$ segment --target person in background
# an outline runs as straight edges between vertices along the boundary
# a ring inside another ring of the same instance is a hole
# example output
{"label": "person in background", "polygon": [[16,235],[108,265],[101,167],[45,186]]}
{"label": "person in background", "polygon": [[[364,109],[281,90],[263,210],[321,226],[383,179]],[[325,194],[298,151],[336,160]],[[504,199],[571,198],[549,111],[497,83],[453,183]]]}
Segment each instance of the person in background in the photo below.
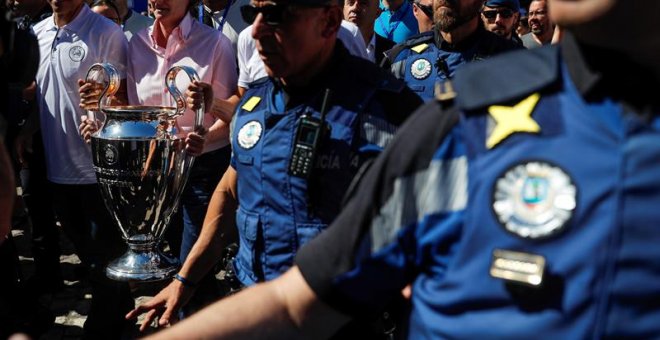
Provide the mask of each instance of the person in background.
{"label": "person in background", "polygon": [[391,71],[394,76],[405,81],[409,87],[425,100],[430,100],[434,98],[436,89],[452,93],[451,85],[445,89],[445,83],[453,77],[457,69],[466,63],[487,58],[498,53],[520,48],[516,43],[486,30],[480,22],[479,13],[483,4],[482,0],[470,0],[456,1],[436,0],[434,4],[434,24],[432,34],[423,34],[410,38],[387,52],[387,56]]}
{"label": "person in background", "polygon": [[[660,216],[660,100],[656,90],[660,87],[660,26],[656,25],[660,4],[657,0],[583,0],[577,1],[547,0],[552,19],[566,31],[558,46],[516,52],[464,67],[455,80],[457,97],[431,102],[410,118],[395,140],[370,169],[351,200],[332,226],[298,253],[295,267],[275,281],[253,287],[218,303],[150,339],[191,338],[254,339],[279,338],[325,338],[349,318],[369,315],[407,284],[412,283],[412,309],[409,314],[408,339],[523,339],[648,338],[660,333],[660,287],[656,284],[660,279],[660,230],[656,227]],[[482,84],[484,79],[507,79],[496,86]]]}
{"label": "person in background", "polygon": [[[235,56],[230,42],[222,33],[199,22],[189,14],[192,8],[197,8],[197,1],[161,0],[149,0],[154,9],[155,20],[152,26],[139,32],[132,38],[128,49],[129,61],[127,69],[128,103],[132,105],[164,105],[175,106],[169,93],[164,87],[164,80],[169,69],[173,66],[188,66],[194,69],[202,81],[210,86],[219,100],[225,100],[235,94],[237,81]],[[217,117],[210,113],[210,105],[202,118],[204,131],[194,131],[194,112],[188,108],[176,122],[186,142],[186,150],[196,158],[180,200],[180,213],[171,218],[172,224],[168,230],[171,249],[178,253],[181,263],[185,261],[202,228],[205,214],[213,191],[229,163],[228,136],[228,124],[234,112],[226,111]],[[213,277],[209,276],[202,282],[197,297],[185,313],[189,313],[216,299],[218,294]],[[95,122],[87,121],[80,125],[81,134],[87,141],[96,127]],[[85,101],[97,102],[99,98],[88,98],[90,85],[81,80],[80,95]],[[183,83],[179,83],[179,88],[184,88]],[[182,232],[176,225],[182,225]]]}
{"label": "person in background", "polygon": [[239,32],[247,26],[240,18],[240,11],[237,9],[246,1],[232,0],[203,0],[197,8],[193,8],[193,12],[191,14],[201,22],[208,26],[220,31],[230,40],[235,54],[237,53],[237,45]]}
{"label": "person in background", "polygon": [[418,23],[418,28],[420,33],[423,33],[431,31],[433,26],[433,0],[414,0],[413,3],[413,13]]}
{"label": "person in background", "polygon": [[123,24],[122,18],[116,5],[113,0],[95,0],[90,6],[90,8],[93,12],[105,17],[117,24],[117,25],[122,26]]}
{"label": "person in background", "polygon": [[[9,111],[13,111],[18,119],[9,119],[13,123],[9,129],[8,137],[10,141],[7,145],[10,150],[14,151],[15,139],[23,139],[23,133],[35,131],[26,137],[28,148],[25,153],[21,153],[22,157],[14,158],[18,166],[15,170],[20,174],[21,197],[27,209],[31,227],[32,245],[31,249],[34,260],[35,268],[34,275],[25,280],[26,287],[33,294],[38,296],[44,293],[51,293],[57,291],[63,287],[63,283],[59,259],[60,254],[59,233],[54,216],[52,199],[48,187],[44,150],[41,131],[38,127],[25,125],[29,116],[38,114],[38,108],[36,102],[36,86],[34,82],[34,73],[24,80],[29,85],[23,88],[14,84],[8,88],[8,96]],[[19,31],[30,34],[33,26],[40,21],[52,15],[52,9],[46,0],[30,0],[26,1],[8,0],[8,6],[10,17],[17,22],[16,27]]]}
{"label": "person in background", "polygon": [[516,33],[520,39],[522,36],[530,32],[530,30],[528,20],[528,11],[526,7],[521,7],[520,10],[520,18],[516,27]]}
{"label": "person in background", "polygon": [[419,33],[418,24],[413,13],[411,2],[407,0],[381,0],[381,7],[383,10],[374,23],[374,29],[377,34],[398,44]]}
{"label": "person in background", "polygon": [[145,29],[153,23],[153,19],[147,16],[142,15],[138,13],[130,8],[127,2],[129,0],[113,0],[119,12],[122,22],[122,26],[124,33],[130,43],[133,36],[137,34],[140,30]]}
{"label": "person in background", "polygon": [[[62,227],[74,244],[76,252],[89,272],[89,278],[92,288],[91,308],[84,325],[85,336],[91,338],[119,338],[130,325],[119,316],[134,305],[128,285],[110,280],[105,276],[104,269],[108,261],[123,253],[125,245],[102,200],[93,167],[91,149],[77,133],[77,127],[85,118],[85,112],[79,107],[80,99],[77,93],[77,79],[84,78],[91,65],[98,62],[109,62],[116,66],[124,83],[127,48],[127,42],[120,27],[92,12],[83,0],[59,1],[50,0],[53,16],[36,24],[33,29],[39,43],[40,61],[36,78],[39,113],[36,117],[43,135],[49,185],[55,212]],[[19,150],[26,150],[23,138]]]}
{"label": "person in background", "polygon": [[[236,274],[239,288],[275,278],[290,266],[297,249],[323,231],[339,210],[341,198],[362,166],[386,145],[397,127],[422,101],[403,84],[369,61],[351,55],[336,38],[342,19],[342,9],[335,0],[256,0],[241,9],[245,21],[252,23],[252,35],[268,76],[249,84],[232,121],[232,162],[215,191],[208,210],[202,232],[175,280],[152,299],[128,314],[128,319],[147,312],[142,328],[146,327],[159,315],[159,326],[175,322],[177,309],[186,304],[197,283],[212,267],[233,233],[238,232],[240,243],[233,269]],[[212,106],[211,96],[190,96],[196,100],[188,104]],[[307,154],[311,147],[316,157]]]}
{"label": "person in background", "polygon": [[554,35],[554,24],[550,21],[550,17],[548,14],[548,9],[546,0],[532,0],[530,3],[528,13],[528,23],[531,32],[522,36],[521,39],[525,48],[533,48],[552,43],[553,35]]}
{"label": "person in background", "polygon": [[366,50],[369,60],[379,65],[384,57],[384,52],[392,48],[395,43],[374,33],[374,21],[380,12],[377,0],[345,0],[343,7],[343,19],[356,25],[360,29],[361,35],[366,45]]}
{"label": "person in background", "polygon": [[125,0],[95,0],[90,6],[94,12],[107,18],[121,26],[128,41],[139,31],[148,27],[152,24],[153,19],[139,14],[134,11],[129,9]]}
{"label": "person in background", "polygon": [[487,30],[514,41],[522,46],[522,42],[515,31],[517,27],[520,16],[520,6],[518,0],[487,0],[484,5],[481,11],[481,19],[483,20],[484,26]]}
{"label": "person in background", "polygon": [[6,0],[8,10],[13,20],[17,20],[17,29],[28,30],[36,23],[44,19],[52,14],[52,9],[46,0]]}

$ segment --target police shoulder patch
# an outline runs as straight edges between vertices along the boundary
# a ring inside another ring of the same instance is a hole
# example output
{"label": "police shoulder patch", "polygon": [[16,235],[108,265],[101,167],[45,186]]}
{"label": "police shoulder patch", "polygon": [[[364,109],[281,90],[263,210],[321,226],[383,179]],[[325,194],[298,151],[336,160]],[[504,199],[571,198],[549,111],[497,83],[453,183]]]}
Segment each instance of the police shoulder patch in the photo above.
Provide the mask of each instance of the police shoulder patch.
{"label": "police shoulder patch", "polygon": [[260,139],[262,134],[263,129],[261,123],[255,120],[252,120],[243,125],[240,129],[238,133],[237,139],[239,146],[245,149],[250,149],[256,145]]}
{"label": "police shoulder patch", "polygon": [[427,78],[431,74],[432,66],[429,60],[424,58],[420,58],[412,62],[410,72],[414,78],[419,80]]}
{"label": "police shoulder patch", "polygon": [[492,208],[499,222],[507,231],[523,238],[538,239],[552,236],[563,230],[567,222],[571,218],[577,203],[577,189],[571,178],[564,170],[557,166],[543,161],[530,161],[514,165],[496,180],[493,190]]}

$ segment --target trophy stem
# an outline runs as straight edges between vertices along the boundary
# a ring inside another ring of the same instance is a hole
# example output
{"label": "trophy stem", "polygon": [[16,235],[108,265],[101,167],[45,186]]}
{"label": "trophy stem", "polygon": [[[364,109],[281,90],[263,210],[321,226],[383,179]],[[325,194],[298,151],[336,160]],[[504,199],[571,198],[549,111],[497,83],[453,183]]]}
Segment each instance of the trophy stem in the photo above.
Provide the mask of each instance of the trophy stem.
{"label": "trophy stem", "polygon": [[170,278],[175,274],[179,267],[179,263],[178,259],[164,254],[159,248],[156,242],[145,243],[141,242],[136,243],[127,241],[129,249],[120,257],[112,261],[106,269],[106,275],[110,278],[114,280],[127,282],[132,281],[146,282],[153,281],[158,281]]}

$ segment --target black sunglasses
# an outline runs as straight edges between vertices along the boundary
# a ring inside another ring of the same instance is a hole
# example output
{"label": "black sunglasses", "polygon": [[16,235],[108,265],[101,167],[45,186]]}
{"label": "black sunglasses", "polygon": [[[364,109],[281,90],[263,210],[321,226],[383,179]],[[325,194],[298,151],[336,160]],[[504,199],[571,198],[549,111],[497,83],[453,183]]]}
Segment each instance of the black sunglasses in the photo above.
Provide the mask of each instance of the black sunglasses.
{"label": "black sunglasses", "polygon": [[432,5],[424,5],[418,2],[414,2],[414,5],[420,9],[426,16],[432,20],[433,20],[433,10]]}
{"label": "black sunglasses", "polygon": [[256,7],[249,5],[245,5],[240,7],[241,15],[243,19],[246,23],[251,24],[255,21],[260,12],[263,16],[265,23],[269,25],[276,26],[280,25],[283,21],[284,13],[288,6],[282,5],[271,5],[260,7]]}
{"label": "black sunglasses", "polygon": [[504,8],[505,9],[491,10],[486,10],[482,11],[482,13],[486,19],[494,19],[496,18],[498,14],[502,17],[506,19],[510,18],[514,15],[514,11],[510,9]]}
{"label": "black sunglasses", "polygon": [[264,21],[267,25],[274,26],[280,26],[286,19],[288,10],[295,7],[298,8],[318,8],[327,7],[327,5],[310,5],[296,4],[294,5],[288,4],[283,5],[279,4],[280,5],[271,5],[259,7],[255,7],[251,5],[245,5],[240,7],[242,19],[249,24],[253,24],[260,12],[263,15]]}

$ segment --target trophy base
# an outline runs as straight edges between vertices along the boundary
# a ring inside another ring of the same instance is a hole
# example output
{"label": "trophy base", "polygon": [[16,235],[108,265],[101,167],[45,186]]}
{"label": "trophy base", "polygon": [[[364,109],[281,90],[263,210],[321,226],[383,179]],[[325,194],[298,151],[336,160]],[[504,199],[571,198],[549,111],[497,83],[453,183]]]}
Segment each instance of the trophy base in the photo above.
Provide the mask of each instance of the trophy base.
{"label": "trophy base", "polygon": [[117,281],[132,282],[147,282],[164,280],[173,277],[179,269],[179,260],[163,253],[155,247],[150,249],[140,249],[140,247],[133,248],[129,246],[129,250],[119,258],[112,261],[106,269],[106,274],[109,278]]}

